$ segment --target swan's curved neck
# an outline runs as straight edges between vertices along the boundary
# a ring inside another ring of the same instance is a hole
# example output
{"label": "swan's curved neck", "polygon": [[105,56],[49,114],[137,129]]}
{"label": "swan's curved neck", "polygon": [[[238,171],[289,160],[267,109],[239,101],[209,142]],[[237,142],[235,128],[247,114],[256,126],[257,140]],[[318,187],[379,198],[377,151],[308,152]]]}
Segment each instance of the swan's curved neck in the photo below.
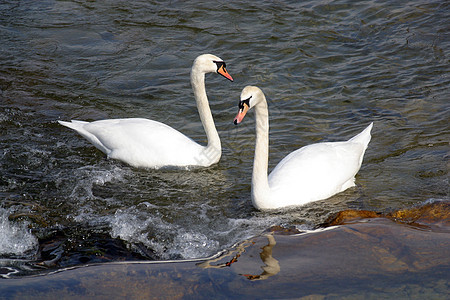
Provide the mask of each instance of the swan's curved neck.
{"label": "swan's curved neck", "polygon": [[256,140],[252,180],[252,200],[255,207],[259,209],[269,208],[267,207],[270,197],[270,188],[268,182],[268,165],[269,143],[269,124],[267,103],[264,95],[262,101],[255,105],[256,121]]}
{"label": "swan's curved neck", "polygon": [[221,144],[219,136],[215,126],[214,122],[209,105],[205,87],[205,73],[200,70],[194,66],[191,72],[191,83],[196,101],[197,106],[202,124],[206,133],[208,143],[203,152],[201,157],[198,158],[199,161],[208,161],[207,165],[215,163],[219,161],[221,154]]}

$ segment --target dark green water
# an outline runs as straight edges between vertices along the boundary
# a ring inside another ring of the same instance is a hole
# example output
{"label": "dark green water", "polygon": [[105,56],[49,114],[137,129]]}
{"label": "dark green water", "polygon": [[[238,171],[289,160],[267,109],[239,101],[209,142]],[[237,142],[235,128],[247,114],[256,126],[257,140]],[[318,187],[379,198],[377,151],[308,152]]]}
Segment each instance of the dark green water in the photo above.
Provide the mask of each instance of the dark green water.
{"label": "dark green water", "polygon": [[[3,267],[19,264],[5,259],[39,260],[56,258],[55,268],[91,262],[131,259],[182,259],[208,256],[263,231],[274,224],[311,228],[325,220],[330,214],[347,208],[386,211],[408,207],[435,199],[448,199],[449,101],[449,4],[445,1],[331,1],[254,2],[239,1],[215,2],[175,1],[168,4],[150,1],[3,1],[0,5],[0,252]],[[270,169],[294,149],[314,142],[346,140],[374,121],[372,138],[354,188],[328,199],[293,210],[269,213],[256,212],[249,199],[254,145],[254,115],[238,127],[232,125],[241,89],[250,84],[261,87],[269,100],[270,118]],[[195,57],[203,53],[212,53],[224,59],[235,82],[228,82],[214,75],[207,75],[206,84],[212,111],[223,145],[221,163],[210,168],[190,171],[135,169],[116,161],[109,160],[78,134],[59,125],[56,120],[82,119],[90,121],[108,118],[141,117],[162,121],[201,143],[206,143],[194,101],[189,80],[190,67]]]}

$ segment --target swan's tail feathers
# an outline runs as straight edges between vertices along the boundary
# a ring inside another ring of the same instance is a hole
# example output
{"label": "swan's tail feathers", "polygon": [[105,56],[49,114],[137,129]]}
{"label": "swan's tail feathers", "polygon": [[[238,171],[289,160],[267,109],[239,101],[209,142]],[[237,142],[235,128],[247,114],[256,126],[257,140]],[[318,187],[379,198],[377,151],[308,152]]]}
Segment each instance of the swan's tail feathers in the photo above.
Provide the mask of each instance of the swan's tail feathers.
{"label": "swan's tail feathers", "polygon": [[359,162],[359,166],[361,166],[365,152],[371,139],[371,135],[370,133],[373,126],[373,121],[369,126],[360,133],[349,140],[350,142],[354,142],[363,145],[362,151],[360,153]]}
{"label": "swan's tail feathers", "polygon": [[73,120],[70,122],[62,121],[58,120],[58,123],[69,128],[73,129],[77,131],[85,124],[86,124],[89,122]]}
{"label": "swan's tail feathers", "polygon": [[73,120],[71,122],[61,121],[58,120],[59,124],[60,124],[67,127],[72,129],[79,133],[79,134],[85,138],[95,146],[95,147],[109,156],[111,150],[110,150],[104,146],[102,142],[93,134],[88,131],[84,128],[83,129],[84,125],[88,124],[90,122]]}
{"label": "swan's tail feathers", "polygon": [[360,133],[349,140],[350,141],[363,144],[364,144],[366,148],[371,139],[371,135],[370,133],[373,126],[373,121],[371,124]]}

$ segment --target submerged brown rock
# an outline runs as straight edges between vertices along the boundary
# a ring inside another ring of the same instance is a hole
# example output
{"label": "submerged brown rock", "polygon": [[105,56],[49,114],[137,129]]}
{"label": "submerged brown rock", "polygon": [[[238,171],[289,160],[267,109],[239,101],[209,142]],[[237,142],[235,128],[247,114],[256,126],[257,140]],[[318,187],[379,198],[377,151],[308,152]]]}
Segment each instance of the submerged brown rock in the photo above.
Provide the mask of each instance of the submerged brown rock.
{"label": "submerged brown rock", "polygon": [[394,220],[404,222],[410,224],[434,225],[443,226],[450,226],[450,202],[436,202],[427,204],[423,206],[410,209],[406,209],[397,211],[386,215],[386,217]]}
{"label": "submerged brown rock", "polygon": [[361,210],[348,210],[340,211],[325,222],[322,226],[324,227],[347,224],[358,220],[372,218],[387,218],[397,222],[400,222],[412,225],[416,224],[420,226],[423,225],[450,226],[450,203],[448,202],[441,201],[437,202],[429,203],[422,206],[408,209],[405,209],[385,214],[371,211]]}
{"label": "submerged brown rock", "polygon": [[374,211],[358,210],[345,210],[339,212],[335,215],[329,218],[325,223],[320,226],[325,227],[326,227],[338,225],[342,225],[353,221],[369,218],[376,218],[383,217],[381,213],[373,212]]}

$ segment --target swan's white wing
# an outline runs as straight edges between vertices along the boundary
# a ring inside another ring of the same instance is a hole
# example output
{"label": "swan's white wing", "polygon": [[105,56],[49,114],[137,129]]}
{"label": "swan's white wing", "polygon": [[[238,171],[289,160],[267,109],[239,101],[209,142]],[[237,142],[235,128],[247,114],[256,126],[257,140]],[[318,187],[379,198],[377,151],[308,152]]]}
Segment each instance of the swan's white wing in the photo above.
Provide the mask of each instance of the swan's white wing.
{"label": "swan's white wing", "polygon": [[374,123],[371,123],[367,128],[357,135],[349,140],[344,142],[336,142],[320,143],[306,146],[295,151],[288,155],[277,165],[269,176],[269,182],[271,197],[272,201],[279,207],[293,205],[301,205],[313,201],[325,199],[337,193],[341,192],[354,185],[355,176],[360,169],[365,151],[371,138],[370,132]]}
{"label": "swan's white wing", "polygon": [[275,168],[269,176],[269,184],[271,192],[271,198],[278,202],[284,202],[283,206],[292,205],[299,205],[313,201],[325,199],[354,185],[354,178],[360,167],[361,156],[364,154],[365,146],[359,143],[347,142],[336,142],[332,143],[322,143],[310,145],[297,150],[293,152],[283,159]]}
{"label": "swan's white wing", "polygon": [[113,119],[96,121],[91,123],[76,121],[72,121],[72,123],[60,122],[61,124],[69,127],[75,130],[87,139],[102,151],[112,158],[121,160],[133,166],[155,168],[166,166],[181,166],[198,165],[202,158],[201,155],[204,148],[178,131],[162,123],[156,121],[145,119],[133,118],[131,119]]}

